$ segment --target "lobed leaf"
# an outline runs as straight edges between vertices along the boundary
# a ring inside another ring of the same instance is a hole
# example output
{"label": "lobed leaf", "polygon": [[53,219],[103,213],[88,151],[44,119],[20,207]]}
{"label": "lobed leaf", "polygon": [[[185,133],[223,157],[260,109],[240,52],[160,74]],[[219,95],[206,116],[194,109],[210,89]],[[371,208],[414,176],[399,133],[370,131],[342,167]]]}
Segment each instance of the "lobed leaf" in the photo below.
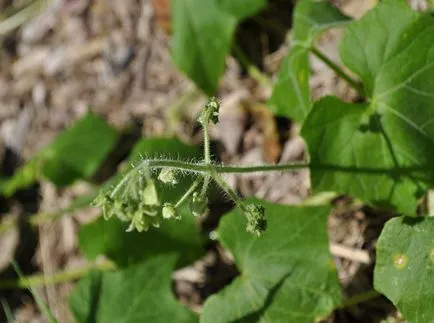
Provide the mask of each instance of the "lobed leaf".
{"label": "lobed leaf", "polygon": [[[434,161],[434,103],[433,99],[434,87],[434,17],[418,13],[416,20],[409,6],[402,1],[383,1],[357,23],[347,29],[343,39],[341,51],[346,63],[356,72],[365,71],[360,75],[366,83],[367,88],[372,94],[367,103],[357,104],[348,104],[336,98],[327,97],[317,102],[303,125],[302,134],[306,141],[313,165],[311,175],[312,186],[314,192],[330,190],[345,194],[351,194],[374,204],[390,208],[409,215],[415,214],[418,200],[430,186],[434,186],[434,168],[430,166]],[[391,33],[391,37],[386,37],[387,30],[393,29],[394,21],[387,27],[391,12],[397,12],[407,26]],[[370,30],[380,30],[378,37],[360,37],[365,33],[365,29]],[[371,48],[373,54],[372,63],[369,51],[356,54],[353,48]],[[325,171],[321,165],[330,165],[334,167]],[[408,10],[407,17],[402,11]]]}
{"label": "lobed leaf", "polygon": [[397,306],[409,323],[425,323],[434,322],[434,309],[432,305],[434,301],[434,235],[434,219],[429,217],[398,217],[387,222],[382,232],[377,245],[377,258],[374,275],[374,288],[386,296]]}
{"label": "lobed leaf", "polygon": [[335,7],[327,1],[307,0],[302,1],[298,1],[294,13],[291,46],[289,53],[285,58],[279,70],[277,80],[274,86],[272,96],[269,102],[269,106],[276,115],[284,116],[295,120],[301,122],[305,119],[312,107],[309,85],[309,49],[318,35],[329,28],[341,26],[349,22],[349,18],[343,14]]}
{"label": "lobed leaf", "polygon": [[186,323],[197,322],[197,317],[181,304],[177,302],[171,290],[171,274],[176,258],[168,255],[151,258],[147,261],[117,272],[93,272],[79,282],[70,298],[71,308],[78,322],[122,322],[126,323],[153,322],[160,323],[175,322]]}
{"label": "lobed leaf", "polygon": [[327,316],[340,301],[340,290],[335,268],[329,252],[326,225],[329,207],[295,207],[255,201],[265,206],[268,223],[268,229],[259,238],[245,232],[246,218],[237,210],[232,211],[222,219],[218,229],[219,240],[233,255],[237,266],[241,273],[231,284],[217,294],[212,296],[206,301],[200,322],[232,322],[237,320],[249,322],[313,322],[319,318]]}
{"label": "lobed leaf", "polygon": [[175,64],[202,90],[208,95],[213,95],[217,87],[219,79],[224,70],[226,57],[230,49],[235,28],[239,21],[257,12],[266,5],[266,0],[240,0],[236,1],[226,0],[178,0],[172,2],[173,27],[174,31],[172,42],[172,54]]}

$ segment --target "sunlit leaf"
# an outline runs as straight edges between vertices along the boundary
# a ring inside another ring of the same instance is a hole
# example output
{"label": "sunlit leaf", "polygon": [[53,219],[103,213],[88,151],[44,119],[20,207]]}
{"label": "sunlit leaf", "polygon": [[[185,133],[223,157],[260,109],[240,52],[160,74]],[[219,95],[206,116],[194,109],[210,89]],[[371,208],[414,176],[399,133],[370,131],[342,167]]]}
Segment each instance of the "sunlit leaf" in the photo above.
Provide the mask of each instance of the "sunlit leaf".
{"label": "sunlit leaf", "polygon": [[235,210],[224,216],[219,226],[218,233],[219,240],[233,255],[240,274],[231,284],[217,294],[212,296],[206,301],[201,319],[203,323],[233,322],[237,320],[243,320],[247,322],[315,322],[316,319],[327,316],[340,301],[340,291],[333,262],[329,253],[326,225],[329,207],[296,207],[260,202],[265,207],[268,220],[268,228],[259,238],[246,232],[246,220],[240,211]]}
{"label": "sunlit leaf", "polygon": [[295,120],[301,122],[305,119],[312,107],[309,85],[309,49],[312,45],[316,37],[322,32],[333,27],[343,26],[349,22],[349,18],[344,15],[327,1],[309,0],[298,1],[294,12],[291,45],[289,53],[285,58],[279,70],[278,77],[273,89],[273,93],[268,105],[276,115],[284,116]]}
{"label": "sunlit leaf", "polygon": [[[335,169],[329,169],[313,166],[311,172],[313,191],[318,192],[327,190],[353,195],[377,205],[393,209],[409,215],[415,214],[418,201],[428,187],[434,185],[434,120],[433,116],[434,106],[433,94],[434,86],[434,17],[420,13],[415,20],[409,6],[402,1],[387,0],[382,2],[372,11],[348,28],[344,35],[341,51],[346,62],[355,72],[366,71],[361,76],[367,83],[368,89],[372,94],[367,103],[357,104],[350,104],[331,97],[323,99],[317,103],[303,125],[302,135],[307,142],[312,164],[332,165]],[[396,36],[394,30],[389,37],[389,28],[384,28],[384,22],[390,20],[391,11],[403,16],[401,10],[406,10],[410,13],[403,23],[410,22],[404,29],[400,27]],[[354,51],[356,43],[359,48],[372,48],[356,55]],[[365,29],[378,31],[368,33],[366,37],[358,36],[365,33]]]}
{"label": "sunlit leaf", "polygon": [[171,274],[175,261],[175,257],[167,255],[149,259],[145,262],[120,271],[109,273],[94,272],[80,281],[70,298],[72,312],[79,323],[96,322],[111,322],[138,323],[146,322],[165,323],[170,322],[189,323],[197,322],[197,317],[181,304],[177,302],[171,290]]}
{"label": "sunlit leaf", "polygon": [[374,285],[377,290],[385,295],[397,306],[409,323],[418,323],[433,322],[434,316],[434,278],[434,218],[428,217],[421,218],[399,217],[391,220],[385,225],[377,245],[377,259],[374,277]]}

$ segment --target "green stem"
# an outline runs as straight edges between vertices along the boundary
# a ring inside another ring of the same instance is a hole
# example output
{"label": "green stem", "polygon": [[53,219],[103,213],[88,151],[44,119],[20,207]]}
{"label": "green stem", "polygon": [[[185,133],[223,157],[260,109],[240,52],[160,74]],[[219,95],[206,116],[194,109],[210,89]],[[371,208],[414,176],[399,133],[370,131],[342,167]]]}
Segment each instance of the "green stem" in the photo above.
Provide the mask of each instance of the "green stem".
{"label": "green stem", "polygon": [[187,191],[178,201],[175,205],[175,208],[177,208],[181,206],[195,190],[200,183],[202,179],[200,177],[196,179]]}
{"label": "green stem", "polygon": [[204,198],[206,194],[210,181],[210,176],[208,175],[206,175],[204,181],[203,188],[202,186],[201,194],[200,194],[202,198]]}
{"label": "green stem", "polygon": [[56,273],[50,276],[42,275],[23,276],[17,279],[0,281],[0,290],[11,289],[15,289],[17,288],[24,289],[53,284],[57,284],[74,280],[76,280],[88,274],[91,270],[110,271],[117,269],[114,264],[110,262],[105,262],[100,264],[91,264],[75,270],[65,271]]}
{"label": "green stem", "polygon": [[204,160],[205,164],[209,165],[211,163],[210,146],[209,132],[208,125],[209,121],[207,120],[206,119],[203,123],[202,128],[203,128],[204,144]]}
{"label": "green stem", "polygon": [[239,46],[235,43],[233,43],[232,48],[233,51],[239,62],[247,71],[247,72],[251,78],[257,81],[258,83],[267,88],[272,88],[273,84],[270,78],[265,74],[260,71],[248,58],[243,52]]}
{"label": "green stem", "polygon": [[338,307],[341,308],[346,308],[354,306],[364,302],[370,301],[371,300],[380,297],[381,295],[380,293],[373,289],[372,290],[358,294],[355,295],[348,298],[342,302],[341,306]]}
{"label": "green stem", "polygon": [[310,46],[310,51],[318,58],[334,71],[337,75],[344,79],[351,87],[357,91],[360,96],[364,97],[365,95],[362,85],[347,74],[342,68],[332,61],[315,47],[316,46],[312,46],[311,48]]}
{"label": "green stem", "polygon": [[216,181],[216,182],[228,195],[233,201],[237,206],[241,203],[240,199],[235,191],[232,190],[227,183],[221,176],[221,175],[214,170],[212,170],[211,173],[212,178]]}
{"label": "green stem", "polygon": [[[310,168],[311,170],[329,172],[355,173],[368,174],[388,174],[396,176],[407,175],[413,172],[423,172],[432,169],[428,166],[407,167],[393,168],[395,169],[386,168],[374,168],[366,167],[344,166],[325,164],[311,164],[307,162],[297,162],[293,163],[270,165],[244,166],[229,166],[213,165],[211,166],[212,170],[220,174],[239,174],[261,172],[267,172],[284,171]],[[193,173],[210,174],[210,165],[202,163],[192,163],[183,161],[171,160],[161,160],[155,159],[153,160],[147,160],[145,164],[152,168],[170,168],[187,171]]]}

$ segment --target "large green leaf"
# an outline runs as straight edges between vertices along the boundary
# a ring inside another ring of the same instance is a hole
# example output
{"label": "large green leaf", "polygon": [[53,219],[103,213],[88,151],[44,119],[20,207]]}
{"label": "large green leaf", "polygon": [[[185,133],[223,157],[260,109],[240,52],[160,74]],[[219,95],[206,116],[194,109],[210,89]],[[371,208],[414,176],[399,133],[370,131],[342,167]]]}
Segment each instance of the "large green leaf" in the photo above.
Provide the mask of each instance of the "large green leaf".
{"label": "large green leaf", "polygon": [[[434,182],[434,99],[434,17],[422,14],[397,36],[386,37],[382,34],[388,30],[383,26],[390,18],[390,5],[405,6],[398,1],[388,1],[382,2],[364,18],[348,29],[344,36],[342,51],[346,53],[346,62],[356,71],[365,71],[371,52],[366,51],[364,58],[356,57],[352,62],[349,53],[357,42],[360,48],[384,48],[371,51],[374,56],[380,51],[385,55],[381,58],[374,59],[368,74],[361,75],[369,85],[373,77],[372,95],[366,104],[351,104],[345,103],[336,98],[326,98],[316,103],[313,109],[303,125],[302,134],[307,143],[313,166],[311,174],[313,191],[333,190],[339,193],[352,194],[366,201],[395,209],[400,212],[411,215],[415,213],[418,200],[425,191],[427,186],[433,186]],[[372,32],[372,37],[359,38],[358,34],[363,34],[367,24],[378,30],[378,35]],[[333,165],[333,169],[324,170],[314,164]],[[412,10],[406,5],[406,10]]]}
{"label": "large green leaf", "polygon": [[279,71],[277,81],[273,89],[273,93],[269,103],[270,107],[275,114],[291,118],[297,121],[302,122],[308,114],[312,107],[309,85],[309,49],[312,45],[316,37],[322,32],[333,27],[342,26],[349,21],[348,17],[344,15],[327,1],[309,0],[298,1],[294,12],[293,27],[291,45],[291,49],[289,53],[285,58]]}
{"label": "large green leaf", "polygon": [[[127,225],[117,219],[106,221],[102,218],[82,227],[79,233],[79,243],[81,251],[90,259],[94,259],[99,255],[104,254],[121,266],[125,266],[140,262],[156,254],[177,253],[181,255],[178,259],[178,265],[185,265],[199,257],[202,251],[199,233],[194,218],[185,205],[180,210],[182,221],[171,220],[163,222],[158,229],[152,228],[147,232],[142,233],[136,232],[125,233]],[[133,148],[129,158],[130,163],[138,164],[144,158],[157,158],[163,156],[177,158],[184,160],[199,159],[201,155],[200,148],[185,144],[176,139],[153,138],[140,140]],[[174,202],[180,198],[192,182],[191,178],[184,176],[174,188],[156,180],[156,185],[162,202]]]}
{"label": "large green leaf", "polygon": [[2,186],[2,192],[7,196],[11,195],[17,190],[28,187],[37,181],[41,174],[49,180],[59,186],[69,185],[78,178],[88,178],[94,174],[115,146],[120,135],[102,119],[90,112],[81,119],[76,122],[69,128],[64,131],[57,136],[54,141],[44,148],[26,164],[17,170],[13,177],[9,179]]}
{"label": "large green leaf", "polygon": [[220,77],[224,70],[225,60],[230,48],[236,24],[242,19],[255,13],[265,6],[267,0],[240,0],[236,1],[226,0],[177,0],[172,2],[173,29],[172,50],[173,59],[177,66],[189,77],[208,95],[214,94]]}
{"label": "large green leaf", "polygon": [[43,164],[43,175],[57,185],[68,185],[78,178],[87,178],[94,174],[94,173],[117,143],[119,136],[117,132],[102,119],[93,113],[89,112],[86,116],[79,120],[70,128],[59,134],[53,143],[43,150],[42,154]]}
{"label": "large green leaf", "polygon": [[375,80],[382,67],[387,61],[398,53],[403,44],[402,39],[407,28],[418,19],[419,15],[415,12],[411,10],[405,0],[385,0],[362,19],[351,24],[346,31],[346,35],[343,37],[340,48],[341,57],[346,66],[359,75],[365,86],[366,93],[372,96]]}
{"label": "large green leaf", "polygon": [[398,308],[410,323],[427,323],[434,322],[434,234],[434,218],[424,217],[417,218],[411,217],[400,217],[393,219],[386,223],[377,245],[377,259],[374,276],[374,285],[377,290],[387,296]]}
{"label": "large green leaf", "polygon": [[317,318],[326,316],[340,301],[340,290],[334,266],[328,250],[327,225],[328,207],[296,207],[260,202],[265,208],[268,221],[268,230],[258,238],[246,232],[246,219],[238,210],[234,210],[223,218],[219,226],[218,233],[219,240],[233,255],[237,266],[241,273],[229,286],[206,301],[201,322],[223,323],[244,320],[248,322],[314,322]]}
{"label": "large green leaf", "polygon": [[122,322],[127,323],[152,322],[159,323],[176,322],[182,323],[197,322],[197,318],[193,313],[177,302],[171,291],[171,274],[176,258],[172,256],[161,256],[150,259],[145,262],[117,272],[109,273],[94,272],[81,280],[70,298],[71,309],[79,323],[97,322],[112,323]]}

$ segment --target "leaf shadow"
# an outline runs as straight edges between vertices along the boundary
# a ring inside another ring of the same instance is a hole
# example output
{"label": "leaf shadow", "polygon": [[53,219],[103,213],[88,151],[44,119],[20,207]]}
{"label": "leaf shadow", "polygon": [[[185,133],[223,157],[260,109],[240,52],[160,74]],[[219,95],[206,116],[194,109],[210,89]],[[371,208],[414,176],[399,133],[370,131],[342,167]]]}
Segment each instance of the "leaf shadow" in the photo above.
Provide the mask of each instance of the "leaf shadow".
{"label": "leaf shadow", "polygon": [[392,159],[394,166],[394,170],[390,173],[390,177],[393,179],[394,183],[391,188],[387,198],[383,200],[375,201],[373,202],[377,205],[384,208],[396,210],[396,208],[391,202],[394,195],[397,184],[403,180],[403,176],[409,178],[418,189],[414,192],[414,197],[418,198],[422,196],[424,192],[424,190],[415,176],[413,176],[411,170],[405,171],[405,167],[401,166],[389,135],[386,131],[383,125],[382,119],[382,115],[377,112],[370,115],[368,123],[360,125],[359,130],[363,133],[369,133],[377,134],[383,137],[390,155]]}
{"label": "leaf shadow", "polygon": [[292,272],[293,271],[291,271],[286,274],[271,288],[265,301],[264,306],[257,311],[256,311],[245,316],[240,319],[236,320],[230,323],[248,323],[255,322],[259,321],[265,312],[273,302],[274,299],[277,293],[287,278],[291,276]]}
{"label": "leaf shadow", "polygon": [[89,296],[89,314],[86,319],[86,323],[97,323],[97,316],[98,310],[100,303],[100,298],[102,287],[102,273],[100,272],[95,272],[91,274],[92,276],[91,284],[89,286],[90,295]]}

